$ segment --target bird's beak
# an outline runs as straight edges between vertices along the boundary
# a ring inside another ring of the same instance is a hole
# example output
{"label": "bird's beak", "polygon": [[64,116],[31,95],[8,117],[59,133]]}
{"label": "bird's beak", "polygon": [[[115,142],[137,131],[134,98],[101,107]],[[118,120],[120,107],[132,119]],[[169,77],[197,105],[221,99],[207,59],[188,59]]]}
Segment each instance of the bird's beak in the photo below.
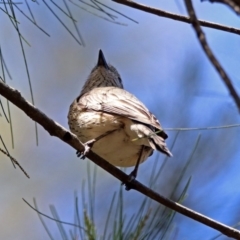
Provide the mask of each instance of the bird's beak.
{"label": "bird's beak", "polygon": [[99,53],[98,61],[97,66],[100,67],[100,66],[106,68],[104,69],[109,69],[109,67],[107,63],[103,54],[102,50],[100,50]]}

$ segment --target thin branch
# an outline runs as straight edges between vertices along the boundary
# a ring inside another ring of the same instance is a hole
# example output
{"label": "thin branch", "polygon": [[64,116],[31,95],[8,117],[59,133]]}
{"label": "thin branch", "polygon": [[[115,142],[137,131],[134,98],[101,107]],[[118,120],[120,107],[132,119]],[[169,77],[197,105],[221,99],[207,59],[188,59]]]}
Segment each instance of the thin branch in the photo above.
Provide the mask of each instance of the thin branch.
{"label": "thin branch", "polygon": [[[18,33],[18,35],[19,33],[21,37],[25,43],[29,46],[31,46],[29,42],[28,44],[28,42],[18,30],[16,27],[15,22],[19,24],[21,23],[14,17],[16,16],[11,16],[8,12],[7,3],[3,2],[5,8],[5,12],[6,12],[9,18],[9,19],[11,22],[13,26]],[[9,4],[11,3],[11,5],[12,5],[11,1]]]}
{"label": "thin branch", "polygon": [[[1,141],[4,148],[6,152],[10,155],[8,150],[0,134],[0,141]],[[16,167],[13,161],[11,160],[12,163],[14,168],[16,168]]]}
{"label": "thin branch", "polygon": [[[215,236],[212,238],[207,240],[215,240],[223,235],[221,234],[219,234]],[[239,222],[235,224],[232,226],[235,228],[240,226],[240,222]]]}
{"label": "thin branch", "polygon": [[240,99],[237,92],[234,87],[230,79],[227,74],[214,55],[209,47],[203,31],[202,30],[198,20],[197,19],[191,0],[185,0],[185,4],[190,17],[193,28],[194,28],[200,43],[207,56],[214,66],[228,89],[238,108],[240,112]]}
{"label": "thin branch", "polygon": [[27,173],[23,168],[18,162],[15,158],[14,158],[7,152],[0,148],[0,152],[1,152],[7,156],[8,157],[9,157],[12,162],[20,168],[25,175],[29,178],[30,178],[28,174]]}
{"label": "thin branch", "polygon": [[79,45],[83,45],[82,44],[74,35],[70,30],[58,16],[54,11],[47,3],[45,0],[42,0],[43,2],[50,11],[57,19],[68,32],[75,40]]}
{"label": "thin branch", "polygon": [[[79,2],[83,3],[83,4],[92,8],[96,10],[99,10],[99,8],[94,5],[90,4],[89,3],[82,0],[79,0]],[[71,0],[68,0],[75,5],[78,5],[79,7],[79,5],[75,3]],[[115,17],[116,19],[116,16],[110,15],[113,16],[110,18]],[[109,13],[107,13],[107,15],[108,16],[111,14]],[[102,12],[106,13],[105,11],[99,11]]]}
{"label": "thin branch", "polygon": [[[12,77],[9,70],[8,69],[7,65],[4,58],[2,52],[1,55],[1,59],[3,63],[2,70],[4,66],[4,70],[5,69],[10,80],[12,80]],[[5,77],[3,77],[3,80],[5,80]]]}
{"label": "thin branch", "polygon": [[[76,192],[75,201],[75,207],[76,217],[76,221],[79,226],[81,225],[80,215],[79,214],[78,199],[77,193]],[[80,239],[83,239],[83,235],[82,228],[78,228],[79,232]]]}
{"label": "thin branch", "polygon": [[50,0],[54,6],[58,9],[66,16],[75,22],[77,22],[77,20],[76,20],[69,14],[65,11],[57,4],[52,0]]}
{"label": "thin branch", "polygon": [[[128,187],[135,190],[164,205],[188,217],[204,224],[212,228],[217,230],[226,236],[231,237],[236,239],[240,239],[240,231],[223,224],[205,216],[169,199],[164,197],[145,186],[136,180],[129,182],[129,176],[100,157],[90,150],[87,157],[96,164],[124,183],[128,183]],[[51,119],[46,115],[34,106],[29,102],[24,99],[19,91],[8,86],[7,84],[0,80],[0,94],[6,98],[10,101],[29,116],[32,120],[38,123],[52,136],[54,136],[60,139],[78,151],[82,152],[84,149],[84,145],[80,142],[76,136]]]}
{"label": "thin branch", "polygon": [[232,124],[230,125],[217,126],[207,127],[201,127],[197,128],[199,127],[189,128],[164,128],[164,130],[169,131],[194,131],[199,130],[197,131],[202,130],[214,130],[223,129],[236,128],[240,127],[240,124]]}
{"label": "thin branch", "polygon": [[237,15],[240,15],[240,3],[235,0],[236,1],[232,0],[209,0],[209,2],[213,3],[215,2],[222,3],[227,5],[234,10]]}
{"label": "thin branch", "polygon": [[68,240],[67,234],[62,224],[56,209],[54,205],[50,205],[49,207],[52,215],[55,220],[55,224],[56,223],[61,236],[63,240]]}
{"label": "thin branch", "polygon": [[[15,4],[24,4],[21,2],[15,2]],[[3,3],[2,0],[1,0],[0,4],[10,4],[8,3]]]}
{"label": "thin branch", "polygon": [[30,205],[30,207],[34,209],[33,210],[37,212],[39,218],[44,228],[50,239],[50,240],[54,240],[54,238],[53,238],[51,233],[50,230],[49,230],[47,225],[44,220],[42,216],[42,213],[39,212],[36,200],[37,199],[33,198],[34,206],[35,208],[32,207],[29,203],[27,203],[27,201],[23,199],[24,203],[25,201],[29,207]]}
{"label": "thin branch", "polygon": [[29,12],[31,16],[34,23],[36,23],[36,21],[30,7],[27,0],[25,0],[25,4],[26,4]]}
{"label": "thin branch", "polygon": [[39,214],[39,216],[41,215],[47,218],[59,223],[68,225],[72,226],[85,230],[84,228],[79,225],[74,224],[69,222],[61,221],[59,219],[51,217],[39,211],[37,205],[36,206],[36,201],[37,200],[33,199],[34,201],[34,206],[36,207],[34,207],[23,198],[21,199],[31,208]]}
{"label": "thin branch", "polygon": [[[9,102],[7,99],[7,106],[8,114],[9,118],[6,118],[9,123],[10,127],[10,131],[12,143],[12,148],[14,148],[14,143],[13,128],[11,113],[10,108]],[[0,47],[0,60],[1,64],[2,72],[3,77],[1,78],[4,82],[6,81],[3,60],[3,56],[1,48],[1,45]],[[4,108],[3,110],[4,114],[5,114]]]}
{"label": "thin branch", "polygon": [[93,0],[89,0],[98,8],[96,9],[102,12],[108,16],[114,21],[116,17],[117,18],[118,17],[111,14],[106,11],[101,7],[97,4],[98,3]]}
{"label": "thin branch", "polygon": [[[33,20],[24,13],[16,4],[12,3],[18,10],[20,13],[21,13],[33,24],[40,30],[45,34],[50,37],[50,34],[49,34],[42,28],[38,25],[34,18],[34,17],[31,12],[30,12],[33,19]],[[28,3],[27,6],[29,7]],[[26,2],[27,4],[27,1],[25,0]]]}
{"label": "thin branch", "polygon": [[70,8],[69,8],[67,3],[66,0],[63,0],[64,3],[69,15],[70,15],[70,17],[73,23],[74,27],[81,42],[84,47],[85,45],[85,44],[82,36],[79,30],[75,20],[74,19],[70,10]]}
{"label": "thin branch", "polygon": [[[180,15],[168,12],[155,8],[151,7],[141,4],[134,2],[130,0],[111,0],[114,2],[118,3],[146,12],[162,17],[164,17],[179,21],[187,23],[191,23],[190,18],[185,16]],[[206,27],[220,30],[240,35],[240,29],[232,28],[234,27],[229,27],[224,25],[218,24],[211,22],[200,20],[199,21],[200,25]]]}
{"label": "thin branch", "polygon": [[138,24],[139,23],[135,20],[129,17],[124,14],[123,14],[120,12],[119,12],[116,10],[112,8],[111,8],[108,6],[96,0],[93,0],[96,2],[100,4],[108,9],[113,11],[114,12],[115,12],[120,15]]}
{"label": "thin branch", "polygon": [[[0,6],[0,10],[2,10],[12,21],[13,19],[13,17],[6,11],[2,8]],[[6,3],[4,2],[4,4],[8,4]],[[19,22],[18,21],[18,23],[19,23]]]}
{"label": "thin branch", "polygon": [[[83,7],[82,7],[78,4],[77,4],[71,0],[69,0],[69,2],[76,6],[84,11],[85,11],[97,17],[105,20],[115,24],[120,25],[126,26],[128,25],[120,22],[115,21],[115,20],[113,21],[105,17],[99,15],[90,11]],[[82,1],[81,1],[82,3],[84,2]]]}
{"label": "thin branch", "polygon": [[[25,68],[27,75],[28,82],[30,91],[31,99],[31,100],[34,105],[34,101],[32,85],[31,81],[30,74],[29,70],[26,56],[25,51],[22,40],[20,30],[18,24],[13,6],[11,2],[11,1],[9,2],[10,6],[9,5],[13,18],[14,16],[14,23],[13,23],[17,31],[19,38],[19,42],[20,44],[23,57]],[[36,138],[36,143],[38,146],[38,130],[36,122],[34,124],[35,128]]]}
{"label": "thin branch", "polygon": [[[0,105],[3,112],[3,114],[7,122],[9,123],[9,120],[6,114],[4,107],[2,103],[1,98],[0,99]],[[1,115],[0,114],[0,116],[1,116]]]}
{"label": "thin branch", "polygon": [[[93,1],[112,11],[123,17],[136,23],[138,23],[138,22],[124,14],[108,6],[107,5],[95,0]],[[90,3],[83,1],[85,0],[80,0],[78,1],[88,6],[101,12],[102,12],[108,16],[111,15],[114,19],[118,17],[112,14],[109,13],[111,12],[107,12],[104,10],[105,11],[99,10],[99,8],[95,6],[97,5],[89,4]],[[88,9],[83,8],[71,0],[69,0],[70,2],[86,11],[97,16],[99,15],[93,13],[92,12],[87,10]],[[102,17],[101,18],[109,20],[109,19]],[[115,23],[115,20],[115,19],[114,20],[114,21],[109,21]]]}

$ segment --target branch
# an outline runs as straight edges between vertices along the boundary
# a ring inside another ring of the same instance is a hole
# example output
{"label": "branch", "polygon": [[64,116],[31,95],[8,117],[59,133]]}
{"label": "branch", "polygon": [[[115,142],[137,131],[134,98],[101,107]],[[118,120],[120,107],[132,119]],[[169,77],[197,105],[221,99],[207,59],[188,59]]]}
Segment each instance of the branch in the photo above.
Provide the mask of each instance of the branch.
{"label": "branch", "polygon": [[227,5],[234,10],[237,15],[240,15],[240,5],[239,1],[235,0],[209,0],[209,2],[213,3],[215,2],[222,3]]}
{"label": "branch", "polygon": [[198,20],[197,19],[195,12],[193,8],[191,0],[185,0],[185,4],[190,17],[193,28],[194,28],[200,43],[202,47],[209,59],[212,63],[221,77],[223,81],[228,89],[234,100],[240,112],[240,99],[230,79],[227,74],[214,55],[209,47],[203,31],[202,30]]}
{"label": "branch", "polygon": [[[83,145],[74,134],[71,133],[67,130],[51,119],[38,109],[29,102],[24,99],[19,91],[8,86],[7,84],[0,80],[0,94],[10,101],[24,112],[34,121],[38,123],[52,136],[54,136],[60,139],[75,149],[79,151],[83,151],[84,147]],[[131,188],[166,206],[188,217],[204,224],[210,227],[219,231],[226,236],[231,237],[236,239],[240,239],[240,231],[237,230],[214,220],[194,211],[178,203],[172,201],[164,197],[150,189],[145,186],[136,180],[134,180],[128,184]],[[112,175],[124,183],[128,182],[129,176],[100,157],[91,151],[86,155],[89,159]]]}
{"label": "branch", "polygon": [[207,130],[215,130],[224,129],[235,128],[239,128],[240,126],[240,124],[232,124],[230,125],[215,126],[205,127],[201,127],[185,128],[180,128],[182,127],[174,128],[164,128],[164,130],[169,131],[192,131]]}
{"label": "branch", "polygon": [[26,177],[30,178],[28,174],[27,173],[23,168],[18,162],[15,158],[14,158],[7,152],[0,148],[0,152],[1,152],[6,155],[6,156],[10,158],[10,160],[14,163],[12,164],[16,164],[13,166],[17,165],[22,171],[26,176]]}
{"label": "branch", "polygon": [[[114,2],[118,3],[146,12],[162,17],[164,17],[179,21],[187,23],[191,23],[190,18],[188,17],[176,14],[175,14],[151,7],[141,4],[134,2],[130,0],[111,0]],[[206,27],[220,30],[240,35],[240,29],[238,29],[231,27],[210,22],[201,20],[199,20],[199,24],[202,26]]]}

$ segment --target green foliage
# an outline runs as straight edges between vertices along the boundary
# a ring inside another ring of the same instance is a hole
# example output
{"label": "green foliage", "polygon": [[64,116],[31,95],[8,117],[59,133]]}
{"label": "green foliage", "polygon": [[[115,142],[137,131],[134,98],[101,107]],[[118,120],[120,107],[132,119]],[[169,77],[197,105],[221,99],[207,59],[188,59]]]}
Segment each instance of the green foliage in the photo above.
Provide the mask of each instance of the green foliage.
{"label": "green foliage", "polygon": [[95,227],[94,223],[93,223],[88,215],[87,211],[85,208],[83,211],[84,218],[84,222],[85,228],[86,229],[85,233],[87,237],[87,239],[91,240],[95,240],[96,238],[96,234]]}

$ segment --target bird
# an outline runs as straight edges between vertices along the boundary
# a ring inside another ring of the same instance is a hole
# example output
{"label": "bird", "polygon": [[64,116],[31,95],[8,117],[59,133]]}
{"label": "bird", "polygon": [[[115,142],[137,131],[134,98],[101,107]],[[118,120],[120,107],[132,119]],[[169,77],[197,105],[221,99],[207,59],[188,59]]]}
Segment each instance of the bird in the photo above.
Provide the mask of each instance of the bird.
{"label": "bird", "polygon": [[95,153],[113,165],[119,167],[130,167],[135,166],[134,170],[129,175],[131,180],[135,179],[137,175],[139,164],[143,162],[156,150],[170,157],[173,155],[168,148],[165,141],[168,137],[157,118],[152,114],[142,102],[132,94],[124,89],[122,80],[120,75],[116,68],[106,62],[103,52],[99,49],[98,61],[96,65],[92,70],[83,87],[79,95],[70,106],[68,114],[68,122],[71,133],[72,131],[85,146],[85,151],[76,154],[84,159],[90,149]]}

